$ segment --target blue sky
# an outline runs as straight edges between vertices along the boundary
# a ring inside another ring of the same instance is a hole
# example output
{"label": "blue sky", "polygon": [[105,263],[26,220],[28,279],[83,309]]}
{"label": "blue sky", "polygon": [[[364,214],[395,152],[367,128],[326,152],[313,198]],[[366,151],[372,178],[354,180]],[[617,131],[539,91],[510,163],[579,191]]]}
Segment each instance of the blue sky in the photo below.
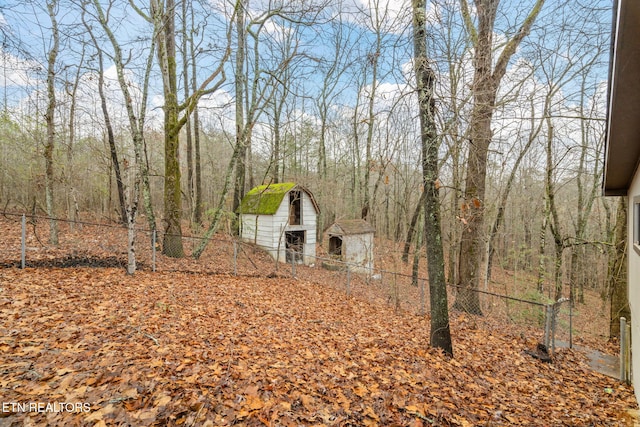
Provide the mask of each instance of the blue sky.
{"label": "blue sky", "polygon": [[[306,96],[296,99],[299,117],[306,117],[312,120],[316,113],[312,108],[322,85],[323,70],[327,69],[334,54],[332,43],[339,29],[350,50],[341,59],[346,63],[353,61],[355,65],[342,75],[335,90],[334,115],[349,114],[359,95],[367,96],[371,83],[371,61],[375,53],[376,37],[382,38],[379,60],[377,111],[386,111],[411,92],[410,60],[412,51],[408,19],[409,3],[405,1],[383,0],[344,0],[341,24],[336,25],[336,9],[323,10],[318,16],[320,24],[300,26],[279,17],[272,17],[263,28],[260,40],[260,54],[265,61],[287,35],[299,43],[297,66],[294,72],[296,91]],[[41,2],[16,2],[2,6],[2,26],[6,49],[2,51],[0,77],[4,85],[3,97],[12,106],[33,96],[34,91],[42,91],[47,50],[50,42],[48,31],[49,19]],[[571,3],[548,1],[530,37],[526,39],[517,55],[520,61],[554,63],[560,67],[569,61],[578,60],[592,48],[585,41],[606,43],[607,34],[594,34],[610,23],[610,4],[601,1],[597,9],[590,9],[576,1]],[[456,0],[443,0],[430,3],[428,9],[431,22],[428,41],[434,67],[439,70],[439,90],[444,102],[450,93],[449,74],[456,69],[463,77],[459,95],[463,96],[471,82],[473,67]],[[196,35],[201,53],[198,60],[198,68],[202,76],[216,66],[225,44],[223,36],[228,17],[228,3],[218,0],[204,5],[210,13],[200,9],[195,20],[198,31]],[[147,56],[151,26],[127,8],[114,7],[111,12],[115,30],[128,58],[127,68],[133,86],[139,83],[140,70]],[[57,15],[63,32],[63,47],[58,68],[60,91],[66,80],[72,79],[82,51],[80,47],[87,39],[86,30],[76,24],[80,22],[80,12],[65,0]],[[201,101],[212,125],[224,123],[231,128],[233,117],[233,66],[229,64],[227,83],[219,92]],[[530,2],[504,1],[498,17],[495,38],[498,48],[505,34],[512,34],[516,19],[521,19]],[[161,101],[161,82],[156,68],[152,81],[150,118],[159,126]],[[84,89],[81,93],[89,111],[95,108],[95,76],[88,68],[84,73]],[[599,65],[591,71],[592,84],[589,90],[594,91],[598,83],[606,80],[608,53],[602,50],[599,57]],[[267,0],[253,0],[249,14],[251,19],[258,19],[264,12]],[[115,111],[121,98],[116,84],[109,82],[111,88],[110,97]],[[560,37],[562,26],[576,26],[575,39]],[[568,82],[564,94],[568,100],[575,99],[576,89]],[[537,68],[534,77],[542,81],[548,76]],[[115,77],[115,73],[107,60],[107,76]],[[276,54],[271,65],[277,68],[280,58]],[[90,59],[93,50],[88,48],[85,58]],[[283,2],[287,6],[295,7],[298,2]],[[119,6],[125,5],[127,1],[117,0]],[[587,38],[579,38],[581,31]],[[102,44],[108,50],[108,42]]]}

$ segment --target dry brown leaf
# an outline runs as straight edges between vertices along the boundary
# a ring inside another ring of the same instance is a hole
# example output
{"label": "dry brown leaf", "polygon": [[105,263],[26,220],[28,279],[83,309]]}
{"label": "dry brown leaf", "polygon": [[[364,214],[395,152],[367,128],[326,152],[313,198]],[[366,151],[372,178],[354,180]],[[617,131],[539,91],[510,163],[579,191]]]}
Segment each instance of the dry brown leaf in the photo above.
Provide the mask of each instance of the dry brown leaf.
{"label": "dry brown leaf", "polygon": [[[216,425],[345,425],[352,423],[371,425],[432,425],[431,421],[447,425],[624,425],[624,410],[635,405],[632,389],[590,372],[577,351],[560,352],[551,366],[545,366],[521,354],[531,343],[520,338],[521,330],[508,325],[451,313],[455,359],[451,361],[428,347],[429,319],[395,311],[387,302],[388,290],[371,281],[364,290],[381,293],[379,305],[356,297],[344,298],[344,290],[332,289],[330,280],[314,283],[302,279],[292,280],[282,275],[272,278],[139,271],[131,278],[120,269],[0,269],[0,328],[8,332],[0,338],[1,386],[7,400],[49,401],[58,398],[74,398],[91,403],[91,412],[84,414],[57,414],[56,423],[71,425],[81,423],[133,425],[149,424]],[[33,423],[47,426],[47,417],[33,414]],[[26,415],[14,414],[11,421],[24,424]],[[484,321],[490,328],[479,326]]]}

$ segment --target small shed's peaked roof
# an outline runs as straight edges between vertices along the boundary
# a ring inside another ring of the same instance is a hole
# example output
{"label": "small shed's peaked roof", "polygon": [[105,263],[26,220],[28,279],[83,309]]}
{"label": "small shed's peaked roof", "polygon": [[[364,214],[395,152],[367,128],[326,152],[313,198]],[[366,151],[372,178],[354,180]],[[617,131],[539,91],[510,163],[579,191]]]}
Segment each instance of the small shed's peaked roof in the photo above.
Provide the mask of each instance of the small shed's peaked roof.
{"label": "small shed's peaked roof", "polygon": [[640,3],[636,0],[617,0],[614,5],[614,17],[612,32],[612,42],[609,77],[606,150],[603,190],[605,195],[625,195],[638,166],[638,160],[640,156],[640,80],[638,76],[640,72],[640,28],[638,24],[640,20]]}
{"label": "small shed's peaked roof", "polygon": [[236,213],[243,214],[274,215],[277,211],[282,202],[285,195],[295,188],[308,194],[316,211],[319,212],[318,206],[311,192],[305,188],[295,183],[289,182],[287,183],[274,183],[258,186],[249,191],[243,199]]}
{"label": "small shed's peaked roof", "polygon": [[341,220],[337,221],[328,228],[327,233],[335,235],[349,235],[368,234],[376,232],[373,226],[372,226],[366,221],[362,219],[354,219],[350,220]]}

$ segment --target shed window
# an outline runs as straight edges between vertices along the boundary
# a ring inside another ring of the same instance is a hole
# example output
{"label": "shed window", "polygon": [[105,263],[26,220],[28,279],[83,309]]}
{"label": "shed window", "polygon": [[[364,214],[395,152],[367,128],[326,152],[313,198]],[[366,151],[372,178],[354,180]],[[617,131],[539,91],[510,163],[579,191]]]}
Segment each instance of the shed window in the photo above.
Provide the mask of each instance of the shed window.
{"label": "shed window", "polygon": [[290,208],[289,213],[289,225],[302,225],[302,212],[301,193],[298,191],[291,191],[289,194],[289,204]]}

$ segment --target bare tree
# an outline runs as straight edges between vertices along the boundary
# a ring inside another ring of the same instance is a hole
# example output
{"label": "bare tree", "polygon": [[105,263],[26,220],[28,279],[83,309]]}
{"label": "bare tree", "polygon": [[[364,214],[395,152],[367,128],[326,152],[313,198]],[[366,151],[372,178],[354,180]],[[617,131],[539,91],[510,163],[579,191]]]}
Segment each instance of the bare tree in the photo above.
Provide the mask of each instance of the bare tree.
{"label": "bare tree", "polygon": [[58,245],[58,230],[57,223],[55,219],[54,177],[54,151],[56,136],[56,124],[55,120],[56,102],[56,89],[55,85],[57,61],[60,44],[60,37],[57,18],[58,0],[49,0],[46,4],[49,17],[51,21],[51,35],[52,39],[48,54],[47,63],[47,93],[48,101],[45,115],[46,125],[46,140],[44,148],[45,168],[45,200],[47,213],[50,223],[49,242],[54,245]]}
{"label": "bare tree", "polygon": [[[123,95],[129,123],[129,129],[133,143],[135,165],[132,165],[134,172],[132,195],[127,199],[126,207],[128,234],[128,265],[127,270],[130,275],[136,271],[136,259],[135,252],[136,232],[135,227],[138,211],[141,183],[145,206],[151,206],[148,179],[149,175],[144,150],[144,125],[146,118],[146,112],[150,77],[154,52],[154,37],[152,37],[143,77],[142,94],[137,112],[133,100],[130,84],[125,75],[125,62],[119,42],[110,26],[109,17],[104,11],[99,0],[93,0],[96,18],[110,41],[113,52],[113,57],[119,85]],[[152,230],[155,230],[155,220],[152,215],[148,220],[153,222]],[[154,33],[158,32],[158,27],[154,27]],[[104,118],[109,118],[107,113]]]}
{"label": "bare tree", "polygon": [[533,24],[542,8],[545,0],[537,0],[520,26],[505,43],[502,51],[494,63],[494,28],[500,0],[475,0],[477,27],[473,21],[473,17],[467,0],[460,0],[462,11],[468,34],[472,41],[474,52],[473,62],[475,71],[472,89],[473,93],[473,104],[468,137],[470,142],[464,193],[464,202],[460,216],[466,220],[466,229],[461,238],[457,281],[458,291],[454,308],[475,314],[482,314],[478,292],[481,260],[484,253],[483,231],[487,166],[487,160],[492,139],[491,123],[496,103],[496,94],[511,58],[522,41],[529,33]]}
{"label": "bare tree", "polygon": [[[606,24],[594,14],[592,7],[585,7],[579,3],[567,4],[570,15],[560,14],[563,31],[559,33],[541,28],[536,33],[537,43],[532,43],[535,64],[544,85],[546,94],[542,114],[547,132],[545,139],[545,207],[540,237],[540,258],[538,280],[538,291],[542,290],[544,263],[544,248],[547,228],[554,242],[554,283],[556,300],[561,296],[565,279],[570,280],[569,297],[574,304],[577,292],[583,288],[582,281],[578,279],[579,256],[596,241],[587,237],[587,229],[602,178],[602,162],[600,158],[604,142],[604,91],[593,77],[606,59]],[[569,210],[570,222],[558,212],[562,208],[557,198],[558,190],[568,182],[575,183],[574,197],[565,199],[567,204],[575,202],[575,208]],[[565,248],[571,251],[570,275],[563,277],[562,267]],[[570,179],[562,175],[561,165],[570,161],[575,165]],[[578,106],[572,107],[561,101],[561,97],[573,98]],[[539,44],[548,46],[547,51],[540,49]],[[557,52],[567,52],[563,56]]]}
{"label": "bare tree", "polygon": [[[161,71],[164,97],[164,150],[165,154],[164,187],[164,221],[165,225],[163,245],[163,254],[173,257],[184,257],[184,252],[182,241],[182,229],[181,225],[182,209],[181,174],[178,157],[179,143],[179,119],[180,109],[178,101],[178,90],[176,48],[175,13],[175,0],[162,1],[152,0],[151,14],[156,26],[161,29],[157,36],[157,56]],[[188,119],[188,115],[184,115],[184,124]]]}
{"label": "bare tree", "polygon": [[314,53],[302,51],[301,45],[304,29],[318,22],[318,15],[322,10],[324,5],[315,5],[311,3],[304,7],[289,5],[272,6],[262,11],[248,11],[246,4],[242,9],[246,16],[237,18],[236,82],[235,80],[236,106],[236,143],[239,144],[240,154],[236,166],[234,186],[233,209],[236,212],[245,193],[248,181],[252,186],[254,179],[252,156],[252,144],[254,128],[264,114],[270,114],[272,122],[272,144],[271,160],[268,166],[271,170],[271,180],[277,182],[282,172],[279,161],[283,158],[282,131],[286,126],[281,122],[283,110],[291,101],[305,96],[296,94],[296,81],[302,80],[305,76],[303,65]]}
{"label": "bare tree", "polygon": [[[182,240],[182,228],[181,224],[182,212],[181,172],[178,157],[180,131],[184,126],[202,96],[213,93],[219,89],[226,79],[225,68],[226,63],[231,54],[231,38],[230,33],[232,25],[227,29],[225,44],[218,64],[191,95],[180,104],[178,100],[178,88],[176,55],[175,0],[169,0],[165,2],[157,0],[151,0],[150,14],[144,13],[141,9],[137,9],[139,14],[162,30],[157,32],[157,57],[162,76],[164,99],[164,142],[165,164],[164,189],[164,213],[165,231],[163,245],[163,253],[172,257],[184,257],[184,251]],[[237,3],[234,9],[234,18],[239,8]]]}
{"label": "bare tree", "polygon": [[[245,0],[240,0],[239,9],[236,15],[236,29],[237,35],[235,65],[235,107],[236,145],[239,149],[239,153],[236,165],[236,175],[234,185],[233,211],[235,212],[239,207],[245,191],[245,176],[246,172],[245,163],[247,148],[250,136],[248,132],[252,124],[250,123],[245,124],[245,113],[244,109],[245,97],[245,89],[247,89],[248,81],[245,71],[245,63],[247,60],[245,52],[247,40],[246,35],[245,20],[247,13],[248,2]],[[256,58],[259,62],[258,52],[255,52]],[[256,37],[255,41],[257,44],[258,40]],[[254,83],[259,80],[257,78]],[[258,85],[254,84],[254,88]]]}
{"label": "bare tree", "polygon": [[68,120],[67,127],[68,135],[66,141],[67,161],[66,169],[64,172],[64,177],[67,188],[67,196],[66,194],[68,216],[71,220],[71,228],[79,215],[79,209],[77,201],[77,190],[75,185],[74,168],[75,163],[74,158],[74,146],[76,142],[76,128],[77,96],[81,73],[84,65],[86,44],[82,42],[79,62],[76,68],[72,79],[65,82],[65,95],[69,98],[70,102],[68,113]]}
{"label": "bare tree", "polygon": [[107,139],[112,167],[115,175],[117,191],[120,209],[120,217],[123,225],[128,224],[124,184],[122,176],[113,127],[107,104],[107,97],[105,93],[104,62],[104,56],[103,52],[91,26],[85,19],[85,12],[83,8],[82,18],[84,25],[95,48],[96,52],[98,67],[97,71],[98,77],[98,92],[100,100],[100,104],[102,112],[107,135]]}
{"label": "bare tree", "polygon": [[[193,162],[194,166],[193,177],[193,182],[189,181],[192,188],[192,196],[193,221],[197,224],[201,224],[203,215],[202,184],[201,136],[201,122],[198,104],[193,109],[191,120],[192,128],[187,127],[187,131],[193,135]],[[189,12],[190,24],[188,42],[188,47],[191,69],[191,93],[195,93],[198,89],[198,62],[199,58],[198,53],[201,43],[196,44],[195,35],[199,33],[199,29],[196,27],[194,18],[196,14],[192,0]],[[186,13],[183,18],[185,22],[185,34],[187,31],[186,24],[187,18]],[[185,97],[188,98],[189,94],[185,91]],[[186,80],[187,71],[185,71],[185,78]],[[185,50],[184,54],[186,57],[187,53]]]}
{"label": "bare tree", "polygon": [[[188,9],[188,1],[184,0],[181,5],[181,21],[182,25],[181,32],[182,73],[184,83],[183,88],[185,100],[189,97],[191,85],[189,84],[190,80],[190,71],[189,61],[195,62],[195,57],[190,54],[189,44],[193,45],[192,31],[188,23],[189,11],[193,17],[193,8]],[[193,219],[194,213],[194,198],[195,194],[194,183],[194,156],[193,152],[194,140],[193,125],[193,116],[189,115],[184,126],[185,130],[186,148],[187,178],[187,199],[190,206]],[[192,7],[194,2],[190,2]]]}
{"label": "bare tree", "polygon": [[355,43],[348,41],[353,35],[348,30],[342,19],[342,11],[338,10],[335,18],[330,20],[331,32],[331,37],[330,41],[332,49],[328,58],[320,58],[319,67],[322,78],[322,82],[319,95],[314,103],[320,120],[320,128],[318,148],[318,157],[317,170],[320,179],[327,179],[327,137],[330,125],[329,116],[331,109],[336,105],[336,101],[340,92],[340,81],[350,66],[353,47]]}
{"label": "bare tree", "polygon": [[426,44],[426,0],[412,0],[413,20],[414,64],[416,76],[416,86],[418,95],[422,154],[422,167],[424,191],[425,242],[427,249],[427,261],[429,281],[431,322],[430,345],[442,349],[447,355],[453,355],[448,312],[448,302],[444,266],[444,260],[440,214],[440,206],[438,180],[438,155],[439,143],[436,129],[434,92],[435,74],[429,63]]}
{"label": "bare tree", "polygon": [[[517,155],[516,159],[510,172],[498,201],[497,212],[489,233],[487,247],[487,256],[485,280],[488,283],[491,279],[491,275],[495,250],[495,240],[504,221],[508,200],[519,170],[520,165],[539,135],[544,121],[538,119],[536,124],[535,108],[533,103],[540,100],[532,98],[530,125],[529,133],[526,137],[526,142]],[[549,98],[548,96],[545,102],[548,102]]]}

